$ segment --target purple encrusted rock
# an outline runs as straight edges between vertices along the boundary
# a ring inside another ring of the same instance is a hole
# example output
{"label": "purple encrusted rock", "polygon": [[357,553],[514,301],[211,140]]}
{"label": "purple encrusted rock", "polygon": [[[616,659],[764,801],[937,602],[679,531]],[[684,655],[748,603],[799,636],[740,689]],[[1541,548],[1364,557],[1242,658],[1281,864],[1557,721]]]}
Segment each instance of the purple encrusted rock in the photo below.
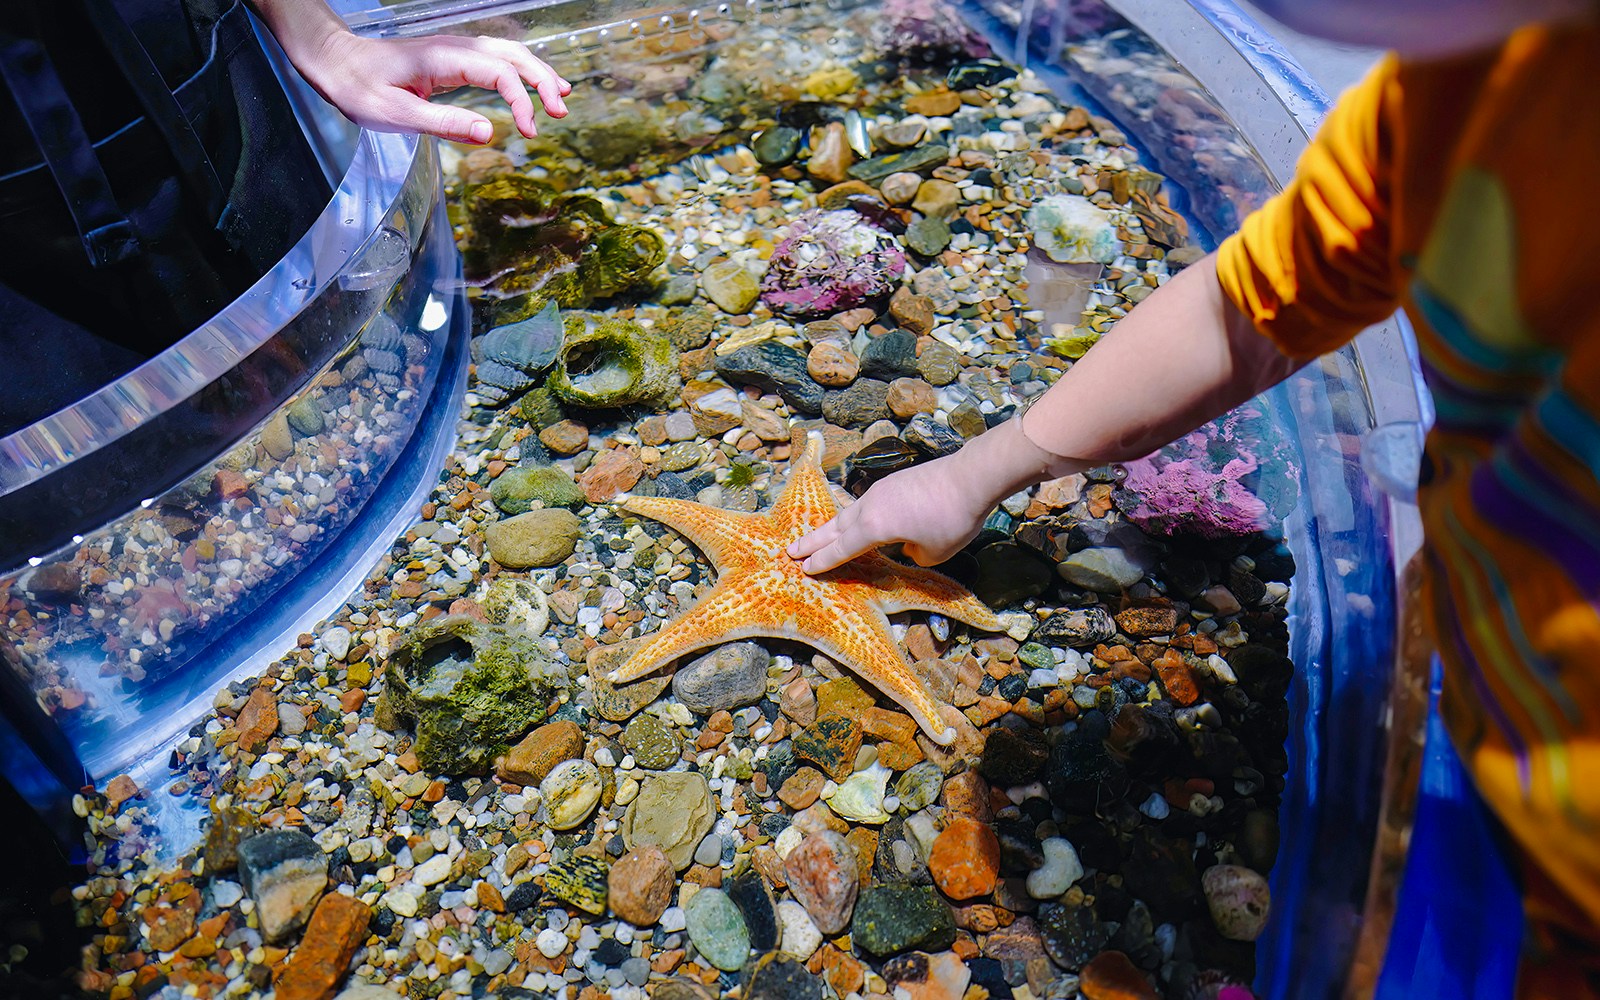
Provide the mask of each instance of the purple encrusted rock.
{"label": "purple encrusted rock", "polygon": [[1256,415],[1246,407],[1217,422],[1202,427],[1151,456],[1125,464],[1129,475],[1123,487],[1140,497],[1137,505],[1125,511],[1130,520],[1147,532],[1169,535],[1191,534],[1209,538],[1238,537],[1266,528],[1274,520],[1266,503],[1241,481],[1260,470],[1283,464],[1281,456],[1274,455],[1270,441],[1251,441],[1247,429]]}
{"label": "purple encrusted rock", "polygon": [[986,58],[992,53],[990,47],[946,0],[887,0],[879,9],[872,31],[872,42],[885,55],[931,64],[955,60]]}
{"label": "purple encrusted rock", "polygon": [[789,226],[789,235],[774,247],[762,284],[762,298],[774,312],[801,319],[831,316],[889,294],[904,272],[907,259],[894,236],[850,210],[807,212]]}

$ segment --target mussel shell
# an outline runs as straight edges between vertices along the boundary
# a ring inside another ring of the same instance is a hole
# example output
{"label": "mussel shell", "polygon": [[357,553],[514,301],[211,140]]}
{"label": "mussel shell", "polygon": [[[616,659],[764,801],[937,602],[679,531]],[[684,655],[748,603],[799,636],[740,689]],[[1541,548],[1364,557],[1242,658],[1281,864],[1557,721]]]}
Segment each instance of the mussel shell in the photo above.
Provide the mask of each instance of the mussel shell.
{"label": "mussel shell", "polygon": [[873,483],[893,473],[910,467],[923,459],[922,453],[898,438],[886,437],[877,440],[865,446],[847,459],[844,483],[848,492],[857,497],[861,497]]}
{"label": "mussel shell", "polygon": [[951,68],[947,73],[946,82],[951,89],[957,91],[992,86],[1017,76],[1014,68],[993,60],[980,60],[975,62],[965,63]]}

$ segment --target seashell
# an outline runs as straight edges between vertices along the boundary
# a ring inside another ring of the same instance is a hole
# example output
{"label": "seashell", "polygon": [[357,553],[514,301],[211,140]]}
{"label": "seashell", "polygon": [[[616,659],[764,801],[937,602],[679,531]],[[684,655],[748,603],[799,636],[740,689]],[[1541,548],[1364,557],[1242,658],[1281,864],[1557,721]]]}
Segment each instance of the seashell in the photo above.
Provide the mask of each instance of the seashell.
{"label": "seashell", "polygon": [[875,761],[870,767],[852,774],[845,782],[837,786],[831,796],[826,796],[831,809],[841,817],[852,822],[872,824],[886,823],[890,818],[883,806],[888,780],[892,773],[888,767]]}
{"label": "seashell", "polygon": [[550,618],[547,598],[539,588],[528,580],[500,576],[493,581],[481,603],[488,621],[493,624],[522,629],[532,635],[540,635],[548,625]]}
{"label": "seashell", "polygon": [[865,121],[858,111],[851,109],[845,115],[844,124],[847,142],[852,150],[863,159],[870,159],[873,154],[872,142]]}

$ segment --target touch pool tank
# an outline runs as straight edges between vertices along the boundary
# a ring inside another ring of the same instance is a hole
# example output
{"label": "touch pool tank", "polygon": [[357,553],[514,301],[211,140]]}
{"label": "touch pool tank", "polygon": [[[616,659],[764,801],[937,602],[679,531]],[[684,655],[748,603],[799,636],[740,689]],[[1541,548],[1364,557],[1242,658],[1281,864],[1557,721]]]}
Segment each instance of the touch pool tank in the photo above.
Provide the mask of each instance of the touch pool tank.
{"label": "touch pool tank", "polygon": [[[1291,486],[1279,492],[1284,541],[1296,565],[1288,599],[1288,652],[1296,667],[1288,698],[1288,767],[1277,818],[1281,845],[1271,871],[1272,916],[1256,947],[1254,989],[1266,998],[1332,997],[1375,973],[1356,960],[1364,916],[1382,909],[1369,903],[1369,873],[1394,865],[1395,834],[1380,835],[1381,790],[1396,747],[1413,739],[1412,720],[1393,703],[1398,570],[1415,547],[1419,528],[1406,496],[1426,418],[1405,330],[1390,322],[1303,370],[1254,405],[1254,423],[1221,427],[1204,440],[1211,458],[1270,456]],[[1327,100],[1228,0],[976,0],[959,10],[1002,59],[1026,65],[1056,98],[1125,133],[1164,182],[1166,214],[1146,192],[1145,227],[1187,228],[1187,243],[1208,250],[1285,180]],[[119,522],[116,545],[73,542],[75,577],[44,558],[13,581],[11,611],[42,637],[62,634],[80,580],[102,589],[118,581],[97,552],[155,554],[206,577],[207,598],[225,596],[254,569],[297,560],[295,528],[250,507],[263,489],[328,515],[338,483],[314,463],[332,460],[307,426],[341,426],[363,447],[383,436],[342,415],[329,395],[363,379],[415,377],[418,407],[450,379],[452,300],[432,280],[457,266],[441,245],[449,228],[426,220],[432,188],[403,218],[382,208],[365,216],[377,254],[388,240],[383,223],[439,255],[413,295],[356,293],[364,304],[335,354],[359,370],[304,377],[320,405],[260,410],[248,449],[220,459]],[[764,30],[890,21],[895,4],[739,2],[691,8],[589,0],[564,3],[403,3],[371,10],[347,3],[342,12],[358,30],[374,34],[481,33],[524,40],[578,86],[602,87],[673,114],[672,133],[660,157],[713,177],[722,147],[752,140],[751,130],[679,101],[670,55],[731,45]],[[186,585],[134,570],[134,584],[86,639],[83,626],[47,650],[24,647],[37,694],[58,722],[43,735],[75,743],[97,779],[141,763],[150,775],[166,763],[163,739],[198,719],[231,673],[147,670],[145,649],[181,646],[183,621],[217,619]],[[1088,314],[1115,315],[1097,266],[1027,264],[1034,300],[1014,334],[1036,348],[1046,339],[1070,356]],[[625,173],[638,148],[618,148],[575,121],[574,145],[585,158]],[[296,461],[315,486],[251,464],[272,439],[282,449],[286,425]],[[823,45],[785,49],[783,71],[803,76],[851,40],[832,37]],[[256,631],[233,641],[259,667],[291,645]],[[403,147],[410,175],[436,176],[429,143]],[[355,588],[361,569],[323,588],[333,603]],[[106,657],[74,641],[127,649],[115,669],[102,669]],[[446,150],[449,173],[474,170],[473,154]],[[583,169],[558,157],[533,166],[549,174]],[[407,353],[419,348],[445,359],[438,369]],[[414,460],[432,471],[442,463],[421,455]],[[1383,933],[1378,919],[1366,922],[1368,936]],[[142,702],[144,690],[176,691]],[[269,537],[250,549],[251,530]]]}

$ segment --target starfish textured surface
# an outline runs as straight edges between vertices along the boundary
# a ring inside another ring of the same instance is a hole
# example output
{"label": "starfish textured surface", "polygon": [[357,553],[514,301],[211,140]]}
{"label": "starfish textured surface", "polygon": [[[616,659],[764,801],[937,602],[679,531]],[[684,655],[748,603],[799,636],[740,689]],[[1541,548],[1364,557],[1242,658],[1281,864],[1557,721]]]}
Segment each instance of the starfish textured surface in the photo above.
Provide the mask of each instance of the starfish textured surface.
{"label": "starfish textured surface", "polygon": [[832,518],[837,510],[821,467],[822,438],[813,432],[774,506],[763,514],[732,512],[680,499],[637,497],[625,501],[623,509],[667,524],[703,551],[719,572],[714,586],[693,608],[640,644],[627,661],[607,677],[614,683],[632,682],[691,652],[722,643],[757,637],[787,638],[813,646],[907,709],[922,729],[939,744],[949,744],[956,734],[892,634],[886,614],[915,610],[934,612],[992,632],[1003,628],[995,614],[962,586],[934,570],[902,565],[874,551],[823,575],[810,576],[785,551],[789,543]]}

